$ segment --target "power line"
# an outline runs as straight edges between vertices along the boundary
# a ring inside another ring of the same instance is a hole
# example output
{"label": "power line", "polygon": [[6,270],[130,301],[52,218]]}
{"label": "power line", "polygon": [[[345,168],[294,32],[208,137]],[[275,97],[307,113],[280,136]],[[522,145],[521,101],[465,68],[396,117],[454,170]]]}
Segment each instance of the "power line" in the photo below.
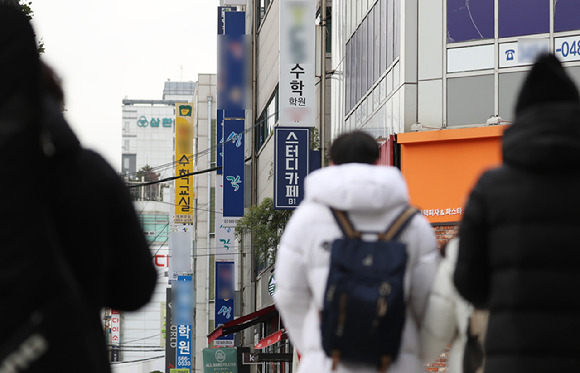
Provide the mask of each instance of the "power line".
{"label": "power line", "polygon": [[182,175],[170,177],[154,181],[144,183],[140,183],[135,185],[130,185],[126,187],[130,188],[134,188],[147,186],[160,183],[170,181],[181,178],[200,174],[216,171],[222,168],[221,166],[217,166],[209,169],[194,172]]}

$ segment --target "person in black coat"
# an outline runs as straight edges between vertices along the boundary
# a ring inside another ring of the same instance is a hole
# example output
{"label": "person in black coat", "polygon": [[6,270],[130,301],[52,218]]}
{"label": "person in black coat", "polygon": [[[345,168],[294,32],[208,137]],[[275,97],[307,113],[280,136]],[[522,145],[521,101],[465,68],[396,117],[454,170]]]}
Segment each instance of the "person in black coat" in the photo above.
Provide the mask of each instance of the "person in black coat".
{"label": "person in black coat", "polygon": [[0,371],[37,372],[53,372],[78,369],[89,372],[110,372],[100,311],[104,306],[124,310],[134,310],[148,303],[156,285],[157,277],[151,254],[127,190],[110,165],[96,153],[83,149],[62,115],[61,95],[51,88],[50,73],[43,78],[41,65],[32,28],[25,16],[14,6],[0,4],[0,156],[3,174],[0,184],[0,255],[0,319]]}
{"label": "person in black coat", "polygon": [[577,372],[580,362],[580,252],[578,248],[580,225],[580,101],[578,91],[555,56],[547,54],[540,56],[525,79],[517,102],[515,123],[505,131],[503,139],[503,165],[483,174],[470,194],[460,227],[460,246],[454,281],[459,293],[478,307],[490,309],[490,315],[485,346],[486,358],[485,372]]}

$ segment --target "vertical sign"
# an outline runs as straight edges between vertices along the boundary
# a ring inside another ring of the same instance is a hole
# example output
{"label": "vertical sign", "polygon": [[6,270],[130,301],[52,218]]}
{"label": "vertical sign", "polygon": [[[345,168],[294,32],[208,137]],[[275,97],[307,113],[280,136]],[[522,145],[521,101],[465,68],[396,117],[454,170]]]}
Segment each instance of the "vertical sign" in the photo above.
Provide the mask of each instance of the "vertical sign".
{"label": "vertical sign", "polygon": [[[217,327],[233,320],[234,316],[234,294],[235,278],[234,274],[235,268],[233,262],[215,262],[215,269],[216,278],[215,287],[215,323]],[[234,334],[222,336],[216,339],[214,343],[217,346],[234,346]]]}
{"label": "vertical sign", "polygon": [[315,90],[315,24],[316,2],[311,0],[280,0],[280,67],[279,92],[280,98],[279,105],[280,109],[279,122],[280,126],[314,126],[316,105]]}
{"label": "vertical sign", "polygon": [[275,158],[274,163],[275,167],[274,190],[274,208],[279,209],[292,209],[296,207],[304,197],[304,178],[308,175],[309,166],[310,128],[301,128],[275,127]]}
{"label": "vertical sign", "polygon": [[173,292],[174,297],[173,306],[173,318],[174,322],[177,326],[176,362],[176,368],[191,368],[192,346],[193,307],[193,283],[192,276],[178,276],[178,281],[173,284],[174,287]]}
{"label": "vertical sign", "polygon": [[193,249],[193,230],[192,226],[184,225],[174,232],[169,233],[168,241],[170,254],[169,263],[169,282],[177,280],[179,275],[188,274],[193,273],[192,253]]}
{"label": "vertical sign", "polygon": [[111,361],[116,362],[120,361],[120,355],[119,357],[120,349],[120,344],[121,334],[120,330],[121,326],[121,314],[119,310],[111,309],[111,321],[110,325],[111,331],[111,343],[112,347],[111,352]]}
{"label": "vertical sign", "polygon": [[223,178],[224,187],[223,192],[223,217],[243,217],[244,208],[244,119],[234,119],[224,118],[224,133]]}
{"label": "vertical sign", "polygon": [[[187,175],[193,172],[193,103],[177,103],[176,106],[176,161],[175,176]],[[175,224],[193,224],[193,176],[187,176],[175,180]]]}
{"label": "vertical sign", "polygon": [[237,241],[234,234],[235,232],[235,222],[233,227],[224,221],[234,220],[237,224],[238,217],[223,218],[223,179],[222,175],[216,175],[216,179],[215,183],[216,187],[216,196],[215,200],[216,212],[216,230],[215,234],[216,238],[215,261],[229,261],[236,262],[238,253]]}
{"label": "vertical sign", "polygon": [[218,63],[217,94],[218,98],[217,105],[217,110],[241,110],[245,109],[246,85],[246,62],[245,27],[245,12],[227,11],[222,8],[218,12],[218,24],[223,21],[223,26],[218,28]]}
{"label": "vertical sign", "polygon": [[170,373],[170,369],[175,368],[176,362],[177,331],[177,325],[173,322],[172,309],[172,289],[167,287],[166,292],[166,314],[165,337],[166,337],[165,346],[166,351],[165,358],[165,373]]}

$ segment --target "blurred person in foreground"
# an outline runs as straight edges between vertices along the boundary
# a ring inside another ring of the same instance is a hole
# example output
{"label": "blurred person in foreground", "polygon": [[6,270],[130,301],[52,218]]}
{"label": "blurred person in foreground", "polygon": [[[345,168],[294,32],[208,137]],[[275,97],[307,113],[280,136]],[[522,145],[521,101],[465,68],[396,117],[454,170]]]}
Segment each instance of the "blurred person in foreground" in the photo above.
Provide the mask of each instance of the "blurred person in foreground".
{"label": "blurred person in foreground", "polygon": [[503,164],[483,174],[470,194],[460,228],[459,250],[454,282],[460,294],[477,307],[489,308],[490,314],[485,344],[486,372],[576,372],[580,363],[580,266],[580,251],[578,247],[578,233],[580,226],[580,148],[580,99],[577,89],[555,56],[546,54],[539,57],[525,79],[517,101],[515,123],[505,131],[503,139]]}
{"label": "blurred person in foreground", "polygon": [[[365,232],[376,232],[385,230],[409,204],[407,186],[399,170],[393,167],[376,165],[379,155],[378,145],[371,136],[361,131],[342,134],[333,143],[330,149],[331,166],[313,172],[305,179],[305,197],[293,214],[285,229],[276,258],[276,283],[275,301],[291,340],[301,357],[299,372],[332,372],[332,360],[325,355],[321,342],[321,329],[319,312],[323,306],[323,295],[329,271],[330,245],[334,239],[342,237],[342,233],[329,207],[347,211],[355,229]],[[404,279],[406,315],[398,358],[389,366],[388,373],[405,372],[424,372],[424,365],[419,348],[419,332],[428,295],[438,264],[438,256],[433,230],[424,217],[418,214],[413,217],[399,238],[405,243],[408,257]],[[333,372],[377,372],[377,366],[340,362]]]}
{"label": "blurred person in foreground", "polygon": [[61,107],[62,92],[54,89],[51,72],[43,69],[38,55],[32,27],[20,10],[10,5],[0,5],[0,155],[3,160],[3,178],[0,188],[2,212],[0,219],[1,246],[0,281],[1,296],[0,315],[4,321],[0,326],[0,371],[45,372],[79,369],[89,372],[109,372],[110,368],[100,312],[103,307],[112,307],[123,310],[134,310],[148,302],[155,286],[157,276],[148,247],[127,191],[113,169],[97,154],[82,148],[62,116]]}

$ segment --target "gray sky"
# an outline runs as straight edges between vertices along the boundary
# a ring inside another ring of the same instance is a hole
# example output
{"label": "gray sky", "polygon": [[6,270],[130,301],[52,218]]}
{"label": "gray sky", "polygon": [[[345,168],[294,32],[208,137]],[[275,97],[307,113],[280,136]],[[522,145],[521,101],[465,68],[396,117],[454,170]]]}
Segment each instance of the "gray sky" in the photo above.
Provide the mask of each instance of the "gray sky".
{"label": "gray sky", "polygon": [[47,0],[32,0],[34,15],[33,25],[38,38],[43,38],[46,50],[43,59],[54,68],[63,80],[66,99],[66,117],[84,145],[99,152],[119,171],[121,161],[121,100],[126,97],[134,99],[161,99],[164,81],[196,81],[199,73],[216,73],[216,37],[218,0]]}

